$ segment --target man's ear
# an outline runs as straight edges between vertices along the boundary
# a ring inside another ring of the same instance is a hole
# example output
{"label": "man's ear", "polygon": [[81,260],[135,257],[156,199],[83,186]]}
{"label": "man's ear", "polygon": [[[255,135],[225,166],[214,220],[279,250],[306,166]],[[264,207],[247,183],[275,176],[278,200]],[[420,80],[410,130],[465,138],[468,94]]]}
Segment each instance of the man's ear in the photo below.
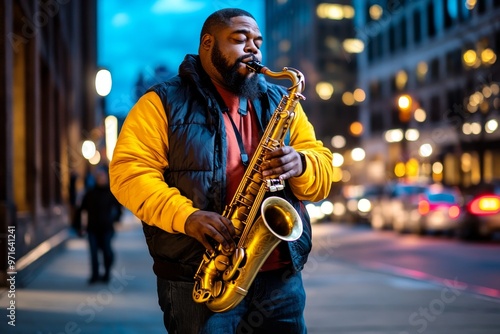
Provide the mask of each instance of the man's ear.
{"label": "man's ear", "polygon": [[214,39],[212,35],[207,33],[203,35],[201,40],[200,47],[205,50],[209,50],[211,48]]}

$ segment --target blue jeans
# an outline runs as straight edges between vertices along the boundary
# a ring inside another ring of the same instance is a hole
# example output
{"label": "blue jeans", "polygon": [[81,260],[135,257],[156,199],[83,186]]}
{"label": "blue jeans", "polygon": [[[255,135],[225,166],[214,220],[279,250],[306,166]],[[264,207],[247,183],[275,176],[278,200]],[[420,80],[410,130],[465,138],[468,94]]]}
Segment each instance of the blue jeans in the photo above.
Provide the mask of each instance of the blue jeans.
{"label": "blue jeans", "polygon": [[192,298],[193,283],[166,280],[158,278],[158,289],[159,303],[164,315],[164,324],[169,334],[248,334],[253,333],[257,334],[272,333],[303,334],[307,333],[303,314],[305,306],[305,293],[300,273],[292,273],[290,269],[280,269],[259,273],[256,277],[245,299],[231,310],[221,313],[213,313],[203,304],[196,304]]}

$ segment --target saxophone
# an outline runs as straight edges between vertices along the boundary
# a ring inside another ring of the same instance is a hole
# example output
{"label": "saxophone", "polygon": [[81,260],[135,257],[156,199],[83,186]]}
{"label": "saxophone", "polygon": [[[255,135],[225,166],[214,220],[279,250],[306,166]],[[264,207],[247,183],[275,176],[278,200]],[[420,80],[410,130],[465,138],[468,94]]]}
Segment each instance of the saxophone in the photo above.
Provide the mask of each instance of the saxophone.
{"label": "saxophone", "polygon": [[299,238],[303,229],[302,222],[299,215],[291,204],[278,196],[271,196],[262,201],[266,192],[273,192],[284,189],[284,181],[277,179],[263,179],[260,170],[265,154],[283,145],[285,135],[295,115],[294,110],[299,100],[305,99],[302,93],[305,83],[303,74],[298,70],[286,67],[280,72],[271,71],[256,60],[245,65],[251,72],[260,73],[279,79],[289,79],[294,84],[288,89],[289,95],[283,96],[268,125],[232,200],[225,208],[223,216],[231,220],[236,230],[235,251],[226,251],[219,244],[213,252],[207,251],[194,277],[195,283],[192,296],[196,303],[205,303],[209,309],[215,312],[222,312],[230,310],[239,304],[246,294],[261,267],[280,241],[292,241]]}

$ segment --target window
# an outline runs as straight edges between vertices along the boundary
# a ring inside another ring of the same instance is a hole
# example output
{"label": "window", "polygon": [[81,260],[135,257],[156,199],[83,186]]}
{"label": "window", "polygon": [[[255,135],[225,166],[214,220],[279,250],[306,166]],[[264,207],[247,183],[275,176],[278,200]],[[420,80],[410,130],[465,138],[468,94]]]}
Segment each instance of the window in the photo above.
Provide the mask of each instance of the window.
{"label": "window", "polygon": [[52,198],[52,192],[53,190],[51,180],[52,167],[50,162],[55,161],[51,155],[53,127],[52,112],[53,105],[52,96],[52,85],[49,67],[46,62],[42,61],[41,68],[41,76],[42,82],[47,83],[41,86],[42,93],[41,96],[41,115],[42,125],[40,129],[43,133],[41,136],[41,154],[42,162],[40,170],[41,176],[41,184],[43,195],[41,199],[42,205],[46,208],[50,206]]}
{"label": "window", "polygon": [[440,99],[438,95],[436,95],[431,97],[430,102],[430,121],[433,122],[439,122],[442,118],[441,116]]}
{"label": "window", "polygon": [[381,96],[380,86],[380,82],[378,81],[371,81],[369,85],[369,91],[370,97],[372,100],[376,100],[380,98]]}
{"label": "window", "polygon": [[367,54],[368,62],[371,63],[375,58],[375,49],[374,51],[375,45],[374,38],[372,38],[369,42],[367,46]]}
{"label": "window", "polygon": [[471,18],[470,11],[467,7],[467,3],[464,1],[459,3],[459,9],[460,15],[459,17],[460,21],[465,21]]}
{"label": "window", "polygon": [[423,85],[426,81],[427,76],[428,72],[428,64],[424,61],[422,61],[417,64],[417,65],[415,73],[416,73],[417,82],[419,86]]}
{"label": "window", "polygon": [[430,66],[430,80],[438,80],[440,76],[439,73],[439,60],[440,59],[436,58],[432,60]]}
{"label": "window", "polygon": [[396,11],[401,9],[405,4],[405,0],[399,0],[397,1],[387,1],[387,8],[388,12],[393,13]]}
{"label": "window", "polygon": [[446,54],[446,66],[447,76],[452,75],[457,75],[461,73],[463,68],[462,63],[462,61],[461,50],[457,49],[459,50],[454,50]]}
{"label": "window", "polygon": [[392,24],[389,29],[389,47],[390,53],[394,53],[396,49],[397,39],[396,30],[394,26]]}
{"label": "window", "polygon": [[369,42],[368,49],[368,59],[372,61],[379,58],[383,55],[383,35],[382,33],[378,33],[378,34],[372,37],[371,38]]}
{"label": "window", "polygon": [[442,5],[444,9],[445,7],[444,14],[444,26],[445,28],[449,28],[451,27],[458,16],[458,5],[457,0],[442,0]]}
{"label": "window", "polygon": [[413,35],[415,44],[417,44],[422,41],[421,20],[421,12],[419,11],[417,11],[413,13]]}
{"label": "window", "polygon": [[464,96],[462,89],[460,87],[458,88],[450,89],[447,93],[447,109],[445,117],[452,125],[457,125],[462,124],[465,116],[465,112],[462,103]]}
{"label": "window", "polygon": [[385,129],[384,124],[384,115],[379,111],[374,111],[370,116],[370,132],[373,133],[379,133],[383,131]]}
{"label": "window", "polygon": [[385,36],[381,33],[379,33],[376,37],[375,41],[376,43],[376,48],[375,46],[376,53],[376,57],[382,57],[384,54],[384,49],[383,36]]}
{"label": "window", "polygon": [[390,127],[393,128],[399,127],[402,125],[399,116],[399,112],[398,108],[394,107],[391,112],[391,122]]}
{"label": "window", "polygon": [[[29,125],[32,117],[31,110],[26,106],[31,88],[27,79],[27,74],[29,70],[29,62],[27,62],[29,55],[29,49],[24,43],[20,43],[16,48],[16,54],[13,59],[12,92],[13,97],[12,100],[12,131],[11,136],[13,151],[12,158],[14,167],[12,171],[12,181],[15,185],[13,188],[13,193],[18,211],[28,211],[30,208],[29,197],[31,194],[31,183],[27,182],[26,177],[29,164],[33,162],[33,157],[32,152],[28,147],[29,140],[33,129]],[[15,25],[15,34],[21,34],[21,32],[16,30],[19,26]],[[20,22],[21,16],[16,16],[15,20]]]}
{"label": "window", "polygon": [[426,14],[428,35],[430,37],[434,37],[436,34],[435,15],[434,7],[434,3],[430,2],[427,6],[427,16]]}
{"label": "window", "polygon": [[495,46],[496,50],[500,50],[500,30],[497,30],[495,34]]}
{"label": "window", "polygon": [[486,7],[486,1],[478,1],[477,4],[477,8],[479,13],[481,14],[485,13],[487,8]]}
{"label": "window", "polygon": [[445,29],[449,28],[451,27],[453,22],[452,19],[447,11],[445,11],[444,14],[444,25]]}
{"label": "window", "polygon": [[391,93],[394,93],[398,91],[398,87],[396,85],[397,80],[396,79],[396,75],[395,73],[392,77],[391,75],[390,84]]}
{"label": "window", "polygon": [[407,20],[401,20],[400,25],[399,34],[400,32],[400,44],[403,49],[405,49],[407,46]]}

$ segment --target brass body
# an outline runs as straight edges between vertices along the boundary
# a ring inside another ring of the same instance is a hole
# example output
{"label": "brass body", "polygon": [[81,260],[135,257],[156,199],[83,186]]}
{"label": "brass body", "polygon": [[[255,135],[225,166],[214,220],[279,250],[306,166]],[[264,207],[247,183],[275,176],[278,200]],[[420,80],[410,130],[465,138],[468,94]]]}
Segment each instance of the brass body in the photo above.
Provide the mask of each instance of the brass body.
{"label": "brass body", "polygon": [[293,85],[288,89],[289,95],[283,96],[268,125],[232,200],[223,212],[223,216],[231,220],[236,230],[236,248],[234,252],[227,252],[219,245],[214,252],[206,252],[195,276],[195,285],[193,291],[193,298],[195,302],[206,303],[207,307],[215,312],[223,312],[234,308],[245,296],[261,267],[280,241],[292,241],[298,239],[302,233],[303,226],[300,217],[292,205],[282,198],[274,196],[269,197],[263,202],[264,195],[268,191],[275,191],[283,189],[284,181],[277,179],[263,179],[260,170],[265,154],[283,145],[284,137],[295,115],[294,109],[299,100],[304,98],[301,94],[304,88],[304,78],[301,72],[295,69],[286,67],[280,72],[274,72],[256,62],[252,62],[246,65],[251,71],[264,74],[277,79],[289,79]]}

